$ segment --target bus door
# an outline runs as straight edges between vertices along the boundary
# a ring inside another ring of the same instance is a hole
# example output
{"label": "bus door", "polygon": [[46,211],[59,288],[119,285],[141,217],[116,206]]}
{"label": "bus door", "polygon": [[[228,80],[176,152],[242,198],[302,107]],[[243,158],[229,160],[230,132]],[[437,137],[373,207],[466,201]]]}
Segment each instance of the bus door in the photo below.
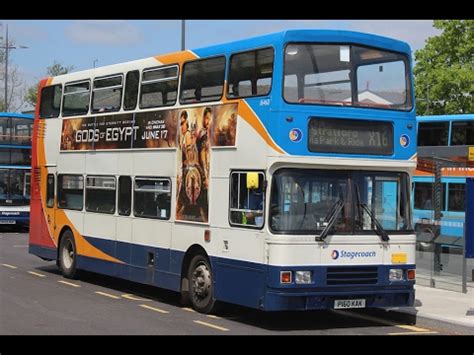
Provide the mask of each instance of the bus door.
{"label": "bus door", "polygon": [[[56,173],[56,166],[50,166],[46,169],[48,173],[45,180],[46,181],[45,196],[45,213],[49,230],[52,235],[56,230],[56,208],[57,206],[56,191],[57,178]],[[43,205],[40,207],[43,208]]]}

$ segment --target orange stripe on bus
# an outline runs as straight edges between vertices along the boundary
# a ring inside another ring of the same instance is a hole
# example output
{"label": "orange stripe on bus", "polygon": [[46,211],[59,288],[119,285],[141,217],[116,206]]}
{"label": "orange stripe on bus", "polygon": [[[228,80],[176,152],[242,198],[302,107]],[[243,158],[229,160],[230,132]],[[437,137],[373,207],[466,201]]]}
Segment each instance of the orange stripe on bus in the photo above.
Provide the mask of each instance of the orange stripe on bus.
{"label": "orange stripe on bus", "polygon": [[154,56],[154,58],[164,64],[169,64],[180,63],[180,64],[186,61],[193,60],[198,58],[195,54],[188,50],[184,51],[175,52],[170,54]]}
{"label": "orange stripe on bus", "polygon": [[276,151],[281,154],[286,154],[281,148],[277,146],[268,133],[265,129],[263,125],[256,115],[250,107],[245,101],[241,100],[239,103],[239,116],[241,117],[254,128],[257,133],[263,138],[266,143]]}
{"label": "orange stripe on bus", "polygon": [[[46,205],[46,184],[40,185],[41,201],[45,215],[49,209],[54,215],[54,220],[52,219],[47,223],[51,238],[56,246],[58,246],[59,234],[63,227],[67,226],[71,228],[74,236],[78,255],[124,264],[121,260],[115,258],[107,254],[90,244],[73,225],[63,210],[57,208],[53,213],[53,209],[47,208]],[[48,173],[46,166],[45,146],[43,137],[40,133],[38,136],[38,166],[41,167],[41,174],[42,180],[43,182]],[[44,130],[45,120],[39,120],[39,129]],[[45,219],[47,220],[46,214]]]}

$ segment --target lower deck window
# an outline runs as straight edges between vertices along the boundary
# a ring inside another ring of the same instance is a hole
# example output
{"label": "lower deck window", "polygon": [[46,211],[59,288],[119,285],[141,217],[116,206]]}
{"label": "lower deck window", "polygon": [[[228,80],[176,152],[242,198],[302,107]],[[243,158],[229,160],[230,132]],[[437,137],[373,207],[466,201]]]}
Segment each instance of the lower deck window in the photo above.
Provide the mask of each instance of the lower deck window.
{"label": "lower deck window", "polygon": [[115,210],[115,177],[95,176],[87,176],[86,187],[86,210],[90,212],[95,212],[102,213],[113,214]]}
{"label": "lower deck window", "polygon": [[230,190],[230,221],[231,225],[238,225],[248,227],[259,228],[263,227],[264,221],[264,191],[263,187],[264,183],[264,173],[256,173],[258,178],[258,186],[254,188],[248,188],[247,176],[250,172],[236,172],[231,173]]}
{"label": "lower deck window", "polygon": [[85,178],[81,175],[58,175],[58,207],[60,208],[78,210],[83,210],[84,179]]}
{"label": "lower deck window", "polygon": [[169,179],[165,178],[135,178],[134,189],[134,214],[136,217],[140,217],[162,219],[170,219],[171,201],[171,183]]}

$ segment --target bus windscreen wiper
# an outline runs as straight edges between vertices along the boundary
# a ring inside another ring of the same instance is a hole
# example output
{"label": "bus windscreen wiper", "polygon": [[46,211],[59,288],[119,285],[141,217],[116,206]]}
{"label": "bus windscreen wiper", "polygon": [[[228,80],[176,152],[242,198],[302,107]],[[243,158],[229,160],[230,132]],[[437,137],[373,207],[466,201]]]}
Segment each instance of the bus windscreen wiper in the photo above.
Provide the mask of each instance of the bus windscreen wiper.
{"label": "bus windscreen wiper", "polygon": [[335,202],[335,203],[331,208],[327,218],[325,218],[329,220],[327,224],[320,234],[320,235],[315,237],[316,242],[317,241],[322,241],[326,238],[336,221],[344,205],[344,200],[342,196]]}
{"label": "bus windscreen wiper", "polygon": [[378,221],[373,213],[365,203],[359,202],[359,206],[361,206],[367,213],[371,219],[375,227],[374,229],[384,242],[385,241],[389,241],[390,239],[387,232],[385,231],[379,221]]}

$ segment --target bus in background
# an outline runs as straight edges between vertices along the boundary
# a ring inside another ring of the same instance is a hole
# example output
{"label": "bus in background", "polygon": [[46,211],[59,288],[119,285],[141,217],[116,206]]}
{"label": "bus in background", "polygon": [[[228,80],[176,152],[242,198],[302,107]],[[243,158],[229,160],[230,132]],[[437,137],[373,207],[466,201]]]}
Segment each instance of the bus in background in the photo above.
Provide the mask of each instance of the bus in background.
{"label": "bus in background", "polygon": [[80,269],[111,275],[176,291],[199,312],[210,313],[218,300],[268,311],[410,306],[414,303],[416,237],[412,224],[410,200],[411,173],[415,169],[416,131],[410,49],[406,43],[379,36],[346,31],[312,30],[291,30],[213,46],[168,54],[49,78],[40,82],[33,141],[31,222],[29,252],[42,258],[56,261],[64,277],[74,278]]}
{"label": "bus in background", "polygon": [[[474,162],[469,162],[467,156],[469,147],[474,147],[474,114],[457,115],[417,116],[418,132],[418,158],[420,163],[413,177],[413,186],[414,190],[413,199],[413,210],[415,229],[418,233],[424,232],[428,235],[434,235],[433,226],[440,225],[440,235],[436,242],[448,246],[462,247],[463,242],[466,201],[466,177],[474,177]],[[420,165],[429,161],[439,161],[441,177],[440,191],[441,199],[440,203],[441,219],[437,223],[434,219],[435,172],[431,169],[424,169]],[[421,250],[430,246],[426,243],[420,243]]]}
{"label": "bus in background", "polygon": [[33,130],[33,115],[2,112],[0,114],[0,227],[11,226],[17,226],[23,228],[27,228],[29,224],[30,208],[29,209],[30,197],[31,155],[31,138]]}

